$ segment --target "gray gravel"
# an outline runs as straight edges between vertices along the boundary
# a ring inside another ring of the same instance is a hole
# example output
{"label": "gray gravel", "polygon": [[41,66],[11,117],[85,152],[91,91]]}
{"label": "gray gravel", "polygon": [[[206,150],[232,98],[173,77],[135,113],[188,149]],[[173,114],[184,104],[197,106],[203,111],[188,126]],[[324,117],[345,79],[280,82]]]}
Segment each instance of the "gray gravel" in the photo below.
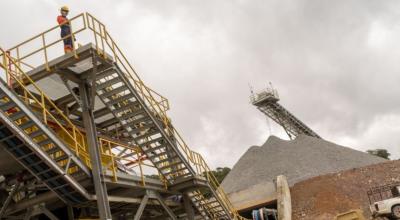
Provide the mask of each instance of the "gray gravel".
{"label": "gray gravel", "polygon": [[288,179],[290,185],[312,177],[335,172],[382,162],[387,160],[345,147],[317,138],[302,135],[291,141],[286,141],[274,136],[270,136],[264,145],[260,147],[256,146],[250,147],[246,153],[242,156],[222,183],[222,186],[227,193],[237,192],[248,188],[256,184],[273,181],[279,175],[285,175]]}

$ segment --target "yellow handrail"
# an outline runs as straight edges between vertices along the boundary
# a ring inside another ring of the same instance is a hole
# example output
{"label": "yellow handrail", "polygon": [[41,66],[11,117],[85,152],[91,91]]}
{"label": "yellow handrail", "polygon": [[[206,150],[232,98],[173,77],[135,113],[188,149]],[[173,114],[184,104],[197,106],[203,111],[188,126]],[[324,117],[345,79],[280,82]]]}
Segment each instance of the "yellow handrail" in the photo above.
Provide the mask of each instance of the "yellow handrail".
{"label": "yellow handrail", "polygon": [[[162,120],[166,128],[166,132],[170,135],[175,135],[179,149],[183,154],[188,162],[193,166],[197,174],[205,177],[208,181],[226,207],[228,207],[235,218],[240,218],[237,212],[232,205],[205,161],[201,155],[191,150],[177,131],[171,124],[166,112],[169,108],[168,100],[145,85],[137,73],[124,54],[107,31],[105,25],[89,13],[82,13],[70,19],[70,23],[82,18],[83,22],[83,27],[72,31],[71,35],[63,38],[72,37],[87,29],[93,32],[96,50],[98,54],[105,57],[107,51],[110,51],[114,60],[126,75],[134,88],[149,107],[153,114],[157,117]],[[42,51],[43,51],[44,63],[49,71],[47,52],[48,49],[64,39],[60,38],[52,42],[46,43],[46,34],[56,29],[61,25],[57,25],[15,46],[7,51],[18,54],[15,56],[10,56],[10,60],[15,60],[14,65],[18,66],[19,71],[23,72],[20,65],[24,60]],[[37,39],[42,39],[42,47],[24,55],[20,55],[21,47]],[[81,135],[73,126],[72,137],[76,134]],[[73,46],[73,53],[77,58],[76,50]],[[57,111],[60,110],[53,104],[52,104]],[[24,62],[26,67],[28,62]],[[44,99],[49,99],[46,95]],[[69,125],[70,120],[66,120]]]}
{"label": "yellow handrail", "polygon": [[[235,217],[239,218],[239,215],[233,206],[230,202],[227,196],[221,187],[219,187],[219,184],[216,178],[211,171],[212,171],[206,163],[201,155],[191,150],[190,149],[181,136],[170,124],[169,117],[166,115],[165,106],[163,106],[154,98],[153,94],[148,87],[146,87],[133,67],[129,62],[118,46],[106,30],[105,31],[106,35],[105,40],[112,52],[115,60],[118,64],[124,68],[124,72],[129,73],[127,76],[132,80],[131,82],[135,89],[140,92],[141,98],[152,108],[153,112],[158,115],[164,122],[170,134],[174,134],[178,141],[177,142],[179,146],[184,153],[185,158],[196,166],[199,175],[205,175],[211,186],[216,192],[225,206],[229,208],[232,213]],[[91,21],[98,21],[99,25],[105,27],[103,24],[88,13],[86,13],[88,17],[94,18]],[[196,155],[198,160],[196,161],[192,155]],[[89,21],[88,23],[89,30],[91,27]],[[94,28],[91,30],[96,31]]]}
{"label": "yellow handrail", "polygon": [[[69,139],[67,141],[65,136],[61,138],[66,142],[75,153],[78,156],[91,168],[91,161],[87,150],[87,146],[85,140],[87,136],[78,129],[63,113],[52,101],[33,81],[30,77],[20,70],[20,72],[24,78],[17,77],[8,68],[8,62],[18,67],[12,58],[0,48],[1,53],[0,56],[3,56],[3,61],[0,65],[1,68],[5,70],[6,74],[15,80],[13,87],[15,87],[15,83],[17,83],[19,88],[23,89],[24,93],[28,96],[23,99],[30,105],[36,105],[42,109],[38,112],[42,113],[43,122],[50,127],[54,127],[55,124],[62,129],[63,133],[57,135],[66,135]],[[139,166],[151,166],[142,162],[142,160],[146,160],[146,158],[140,158],[141,152],[138,147],[133,147],[104,138],[99,138],[100,147],[101,145],[102,159],[101,157],[103,166],[109,162],[106,157],[111,161],[110,166],[105,168],[112,170],[114,182],[117,180],[117,171],[116,160],[124,160],[134,162],[137,158],[139,161]],[[127,158],[115,155],[111,149],[115,147],[119,147],[124,149],[128,149],[136,154],[129,156],[132,158]],[[40,101],[24,84],[23,79],[27,80],[36,90],[40,97]],[[145,185],[145,175],[142,171],[140,175],[142,179],[142,184]],[[56,111],[58,115],[54,115],[50,110],[52,109]],[[64,126],[65,122],[68,126]]]}
{"label": "yellow handrail", "polygon": [[[113,181],[117,181],[118,177],[117,176],[118,168],[116,165],[116,161],[120,161],[123,165],[122,161],[126,161],[129,163],[137,164],[139,168],[140,175],[142,185],[145,186],[146,184],[145,179],[145,175],[144,171],[142,167],[144,166],[154,168],[156,166],[144,163],[144,161],[148,160],[138,146],[134,146],[134,147],[118,142],[101,137],[99,140],[102,156],[103,157],[107,157],[110,159],[102,161],[106,168],[111,170],[113,174]],[[118,155],[112,150],[115,148],[119,148],[119,152],[124,151],[126,152],[122,155]],[[161,182],[164,182],[163,179],[159,178]]]}
{"label": "yellow handrail", "polygon": [[[12,57],[1,48],[0,47],[1,56],[3,56],[3,62],[2,67],[6,73],[7,79],[12,79],[14,82],[11,83],[11,88],[18,88],[22,89],[25,96],[24,99],[29,105],[35,105],[41,109],[42,117],[44,123],[50,127],[54,128],[54,124],[61,129],[62,135],[66,135],[72,142],[75,146],[70,148],[75,152],[75,154],[79,157],[83,159],[90,168],[89,158],[87,148],[85,141],[85,137],[80,131],[70,120],[57,106],[36,84],[19,66]],[[19,76],[15,76],[15,71],[11,71],[9,68],[10,64],[14,66],[18,70]],[[28,81],[31,85],[31,89],[29,89],[25,86],[24,81]],[[52,109],[55,113],[51,113]],[[34,93],[39,95],[34,95]]]}

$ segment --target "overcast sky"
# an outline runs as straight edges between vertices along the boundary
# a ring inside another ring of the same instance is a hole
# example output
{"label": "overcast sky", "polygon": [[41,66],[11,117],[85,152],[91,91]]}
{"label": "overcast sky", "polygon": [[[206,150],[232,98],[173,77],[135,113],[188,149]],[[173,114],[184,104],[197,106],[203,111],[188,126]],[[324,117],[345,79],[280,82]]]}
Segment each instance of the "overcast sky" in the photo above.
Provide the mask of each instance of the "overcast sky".
{"label": "overcast sky", "polygon": [[263,114],[249,103],[249,83],[257,90],[267,86],[269,81],[278,89],[281,99],[280,103],[327,140],[361,150],[386,147],[397,159],[400,154],[400,1],[333,0],[191,0],[93,1],[19,0],[1,2],[1,24],[0,47],[8,48],[56,24],[59,7],[66,4],[70,7],[72,15],[88,11],[106,24],[109,31],[147,84],[168,98],[172,107],[170,114],[175,125],[192,149],[201,152],[212,166],[232,166],[250,146],[263,144],[271,134],[287,139],[281,128],[265,118]]}

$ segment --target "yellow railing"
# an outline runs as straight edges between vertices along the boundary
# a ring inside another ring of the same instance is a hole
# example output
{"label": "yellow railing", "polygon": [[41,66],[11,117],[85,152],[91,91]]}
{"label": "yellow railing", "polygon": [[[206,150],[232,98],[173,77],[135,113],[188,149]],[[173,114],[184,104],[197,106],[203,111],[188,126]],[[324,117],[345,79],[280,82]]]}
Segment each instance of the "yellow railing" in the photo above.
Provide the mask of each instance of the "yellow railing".
{"label": "yellow railing", "polygon": [[115,61],[122,70],[131,82],[135,89],[142,97],[148,105],[152,106],[154,110],[160,111],[165,113],[169,108],[169,104],[167,99],[158,93],[146,86],[137,74],[133,67],[129,62],[126,57],[122,52],[119,46],[115,42],[106,29],[105,25],[89,13],[86,13],[86,18],[88,27],[93,33],[95,40],[95,44],[98,54],[102,55],[106,58],[106,52],[110,52]]}
{"label": "yellow railing", "polygon": [[[91,167],[91,161],[87,150],[86,139],[86,135],[79,130],[70,120],[34,82],[32,79],[21,70],[18,71],[19,74],[17,78],[14,70],[9,70],[9,62],[17,68],[19,67],[11,57],[0,48],[0,57],[2,57],[2,63],[0,63],[1,68],[5,71],[7,78],[12,79],[13,84],[9,87],[16,89],[22,89],[23,100],[36,111],[40,113],[43,122],[50,127],[55,130],[56,134],[74,151],[76,155],[82,159],[88,167]],[[124,161],[137,164],[140,168],[140,176],[142,180],[142,184],[145,185],[145,175],[142,168],[144,166],[154,167],[143,162],[148,158],[144,158],[142,153],[138,147],[133,147],[104,138],[99,138],[99,142],[101,147],[101,160],[104,167],[112,171],[114,181],[117,181],[117,171],[118,173],[117,161],[120,161],[122,165]],[[119,148],[122,150],[127,150],[125,154],[118,156],[111,150],[115,148]],[[30,85],[30,90],[25,86],[24,82],[28,82]]]}
{"label": "yellow railing", "polygon": [[[113,175],[113,180],[115,183],[118,179],[117,172],[118,174],[118,168],[117,161],[119,161],[121,165],[126,165],[126,168],[131,169],[138,167],[138,171],[139,171],[138,175],[141,179],[141,183],[144,187],[146,184],[146,175],[143,167],[148,167],[156,169],[153,164],[145,163],[149,160],[137,146],[130,146],[126,144],[122,143],[116,141],[103,138],[99,138],[99,143],[101,148],[102,160],[103,166],[112,171]],[[158,174],[159,178],[164,184],[165,182],[162,177]]]}
{"label": "yellow railing", "polygon": [[[23,99],[28,105],[33,106],[38,109],[43,123],[54,129],[56,133],[64,138],[65,142],[69,144],[71,149],[75,152],[75,154],[79,157],[90,167],[90,161],[86,143],[85,137],[81,132],[62,111],[57,106],[36,84],[17,64],[4,50],[0,48],[0,55],[2,62],[1,68],[5,71],[7,79],[11,79],[12,84],[8,85],[13,89],[22,89]],[[17,72],[9,68],[11,63],[11,65],[18,69],[18,77],[15,73]],[[30,84],[30,88],[25,86],[26,81]]]}
{"label": "yellow railing", "polygon": [[[96,47],[99,54],[106,54],[101,51],[105,51],[104,44],[108,45],[112,52],[115,62],[121,66],[124,73],[126,73],[132,84],[141,97],[151,109],[153,113],[159,116],[159,118],[163,120],[169,134],[173,134],[177,138],[177,143],[187,160],[193,164],[196,168],[197,174],[204,175],[209,182],[211,187],[215,190],[220,199],[236,218],[240,217],[236,210],[230,202],[227,196],[221,187],[219,187],[219,183],[209,167],[201,155],[191,150],[177,131],[170,123],[169,118],[166,113],[166,109],[153,95],[152,91],[147,87],[146,87],[133,67],[129,62],[118,46],[106,30],[105,25],[88,13],[87,12],[88,28],[95,32],[95,35],[99,35],[101,42],[100,47],[96,39]],[[92,21],[92,27],[89,21]],[[95,26],[99,27],[97,30]]]}
{"label": "yellow railing", "polygon": [[[183,154],[188,162],[195,168],[197,174],[203,176],[209,181],[210,185],[215,191],[220,199],[236,218],[240,218],[237,212],[220,186],[217,180],[201,155],[191,150],[174,127],[171,124],[166,112],[169,108],[168,100],[145,85],[118,45],[115,42],[108,32],[104,24],[88,13],[82,13],[70,19],[70,24],[72,31],[71,36],[67,36],[63,38],[71,37],[75,38],[78,34],[84,34],[84,30],[90,30],[88,35],[82,36],[82,39],[95,39],[88,42],[94,42],[98,54],[108,60],[107,53],[112,56],[113,62],[117,63],[121,70],[127,77],[132,85],[156,117],[160,119],[164,122],[168,135],[175,135],[179,149]],[[59,28],[59,25],[57,25],[25,41],[18,45],[7,50],[15,62],[20,72],[23,65],[27,67],[35,67],[35,65],[26,60],[35,55],[41,55],[42,58],[39,58],[38,64],[44,64],[47,70],[51,70],[49,63],[49,52],[56,45],[63,40],[59,37],[49,43],[47,36]],[[40,48],[22,54],[22,48],[33,48],[28,46],[31,42],[41,40]],[[78,58],[77,49],[74,42],[73,52],[74,56]],[[81,20],[81,26],[75,24]],[[60,52],[60,48],[55,48]]]}
{"label": "yellow railing", "polygon": [[[50,54],[59,54],[59,49],[62,44],[63,39],[71,38],[75,39],[80,37],[83,40],[88,40],[89,43],[94,41],[97,52],[106,58],[107,47],[109,47],[109,52],[114,51],[119,51],[119,49],[110,37],[103,24],[101,23],[95,18],[87,13],[82,13],[68,20],[71,28],[71,34],[60,39],[58,30],[61,25],[57,25],[7,50],[10,55],[16,62],[20,68],[25,67],[25,72],[43,64],[49,72],[51,71],[50,60]],[[153,90],[145,86],[141,80],[135,82],[135,85],[138,85],[137,89],[148,92],[152,100],[151,105],[157,105],[162,106],[164,112],[169,109],[169,104],[167,99]],[[78,57],[77,51],[78,47],[75,41],[73,41],[73,48],[72,52],[77,59]],[[114,56],[115,61],[122,61],[116,56]]]}

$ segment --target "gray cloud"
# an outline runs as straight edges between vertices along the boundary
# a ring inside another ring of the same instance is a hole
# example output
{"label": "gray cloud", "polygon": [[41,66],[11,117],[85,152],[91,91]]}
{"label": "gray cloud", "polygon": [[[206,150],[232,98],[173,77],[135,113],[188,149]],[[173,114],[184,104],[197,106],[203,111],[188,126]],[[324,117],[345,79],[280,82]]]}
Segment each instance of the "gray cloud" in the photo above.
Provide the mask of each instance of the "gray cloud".
{"label": "gray cloud", "polygon": [[[250,105],[248,83],[259,89],[265,87],[270,80],[279,91],[282,104],[324,137],[329,140],[364,150],[368,148],[387,147],[396,157],[400,157],[400,151],[396,148],[400,144],[399,127],[400,117],[398,104],[400,89],[397,84],[400,80],[400,64],[397,60],[400,52],[400,44],[397,40],[400,36],[398,1],[367,1],[363,0],[339,1],[240,0],[208,1],[183,0],[117,1],[106,0],[95,4],[89,1],[68,1],[73,13],[89,11],[105,23],[109,30],[128,56],[142,77],[149,85],[169,98],[172,108],[170,113],[175,125],[193,149],[200,151],[213,166],[232,165],[250,146],[262,144],[269,135],[268,125],[263,115]],[[54,24],[59,6],[67,2],[51,0],[31,1],[26,0],[16,3],[11,2],[1,3],[4,11],[11,20],[1,19],[0,24],[7,33],[0,36],[0,46],[8,47]],[[272,133],[285,138],[283,131],[272,123]],[[25,24],[29,15],[29,25]]]}

